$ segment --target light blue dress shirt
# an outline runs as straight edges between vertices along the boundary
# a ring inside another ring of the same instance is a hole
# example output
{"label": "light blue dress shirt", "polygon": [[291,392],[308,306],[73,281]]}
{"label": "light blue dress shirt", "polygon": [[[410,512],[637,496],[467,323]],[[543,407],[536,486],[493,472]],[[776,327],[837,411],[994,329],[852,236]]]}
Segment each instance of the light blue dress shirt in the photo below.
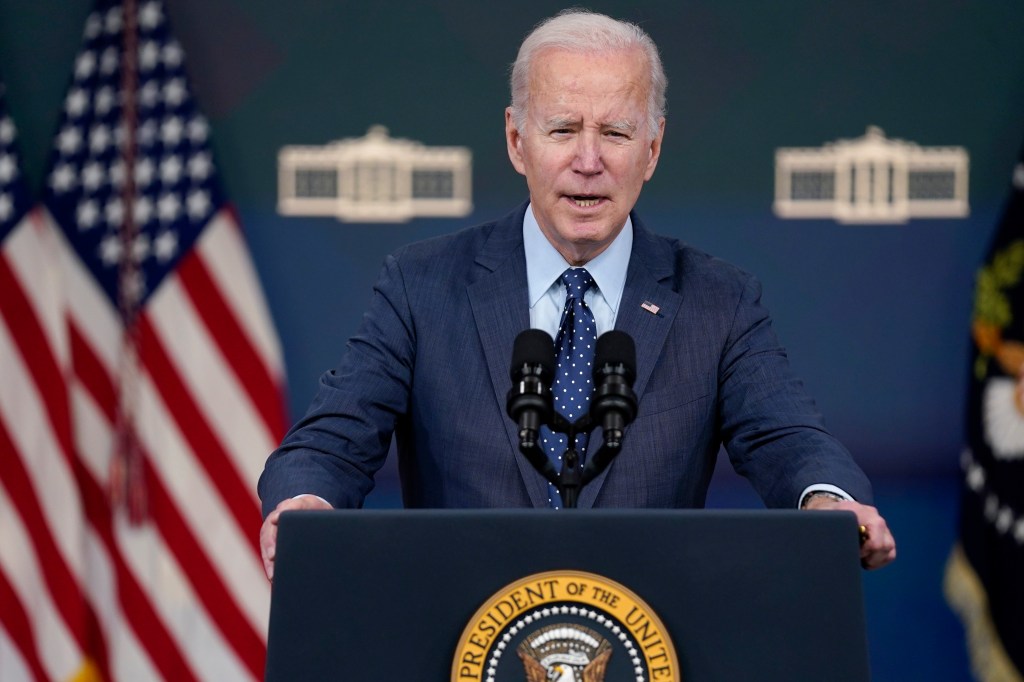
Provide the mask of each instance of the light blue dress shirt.
{"label": "light blue dress shirt", "polygon": [[[524,214],[523,233],[526,262],[531,327],[544,330],[555,338],[559,329],[566,296],[565,286],[560,280],[561,275],[570,265],[548,240],[540,229],[531,207]],[[624,288],[628,265],[632,249],[633,233],[631,220],[627,217],[625,225],[613,242],[600,254],[584,265],[597,285],[588,290],[584,298],[594,315],[597,335],[613,329]]]}

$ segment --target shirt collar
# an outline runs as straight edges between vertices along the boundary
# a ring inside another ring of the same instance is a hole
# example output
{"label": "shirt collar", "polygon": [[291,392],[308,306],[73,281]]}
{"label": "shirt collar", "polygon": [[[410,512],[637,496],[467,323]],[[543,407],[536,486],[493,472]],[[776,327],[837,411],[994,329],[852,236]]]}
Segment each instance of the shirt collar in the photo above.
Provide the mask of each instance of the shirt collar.
{"label": "shirt collar", "polygon": [[[525,212],[523,224],[523,238],[526,257],[529,303],[532,308],[559,278],[569,265],[543,234],[530,204]],[[584,265],[615,315],[623,291],[633,240],[633,231],[631,219],[628,215],[624,227],[610,245],[600,254]]]}

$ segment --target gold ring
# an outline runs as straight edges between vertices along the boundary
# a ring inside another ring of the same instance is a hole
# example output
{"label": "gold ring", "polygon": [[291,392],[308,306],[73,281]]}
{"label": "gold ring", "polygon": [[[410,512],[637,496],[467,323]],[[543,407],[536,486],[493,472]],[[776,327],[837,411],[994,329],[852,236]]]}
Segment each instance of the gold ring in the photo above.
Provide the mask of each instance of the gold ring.
{"label": "gold ring", "polygon": [[865,543],[869,539],[868,528],[864,525],[859,525],[859,536],[861,544]]}

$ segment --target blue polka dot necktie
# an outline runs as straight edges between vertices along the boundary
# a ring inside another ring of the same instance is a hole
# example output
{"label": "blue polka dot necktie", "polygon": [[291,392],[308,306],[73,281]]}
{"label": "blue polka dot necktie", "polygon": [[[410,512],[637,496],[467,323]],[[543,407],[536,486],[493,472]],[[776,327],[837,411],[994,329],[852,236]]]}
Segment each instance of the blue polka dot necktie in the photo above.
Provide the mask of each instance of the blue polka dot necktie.
{"label": "blue polka dot necktie", "polygon": [[[560,277],[567,290],[567,295],[555,346],[557,354],[557,369],[552,389],[555,410],[571,423],[575,421],[588,411],[593,388],[592,379],[592,368],[597,334],[593,313],[584,301],[584,294],[595,284],[592,276],[583,268],[569,268]],[[567,447],[567,435],[553,432],[546,425],[541,431],[543,447],[557,470],[561,471],[562,459]],[[575,445],[581,463],[584,456],[589,434],[581,433],[576,436]],[[556,487],[552,483],[549,487],[549,504],[556,509],[562,506],[561,498]]]}

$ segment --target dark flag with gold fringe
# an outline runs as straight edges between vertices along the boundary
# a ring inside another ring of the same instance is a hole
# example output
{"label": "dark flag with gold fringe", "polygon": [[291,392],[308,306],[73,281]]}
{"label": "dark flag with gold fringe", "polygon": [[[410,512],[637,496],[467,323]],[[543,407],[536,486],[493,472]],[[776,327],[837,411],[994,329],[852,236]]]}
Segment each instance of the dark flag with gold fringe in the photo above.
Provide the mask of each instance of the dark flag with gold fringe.
{"label": "dark flag with gold fringe", "polygon": [[1012,192],[985,264],[978,272],[972,323],[973,348],[967,419],[967,445],[962,455],[963,481],[959,544],[954,548],[947,566],[945,585],[946,599],[963,620],[975,676],[984,682],[1022,680],[1024,668],[1024,148],[1013,174]]}

